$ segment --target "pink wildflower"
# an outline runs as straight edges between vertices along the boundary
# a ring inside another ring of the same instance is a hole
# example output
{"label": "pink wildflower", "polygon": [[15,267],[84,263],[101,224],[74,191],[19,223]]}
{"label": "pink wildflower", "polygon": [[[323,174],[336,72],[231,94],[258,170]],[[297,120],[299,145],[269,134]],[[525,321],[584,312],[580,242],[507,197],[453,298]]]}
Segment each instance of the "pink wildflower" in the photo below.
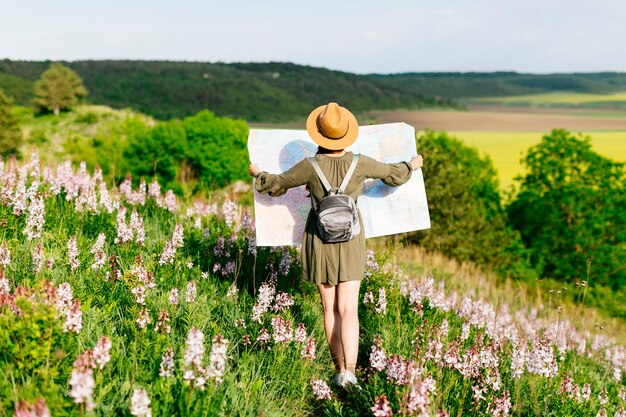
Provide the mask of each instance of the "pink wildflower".
{"label": "pink wildflower", "polygon": [[271,304],[274,297],[275,291],[275,287],[272,281],[268,281],[270,282],[265,282],[260,286],[257,301],[253,307],[252,312],[252,320],[261,323],[261,317],[269,308]]}
{"label": "pink wildflower", "polygon": [[273,334],[274,343],[287,342],[293,339],[293,333],[292,324],[291,320],[285,320],[280,316],[272,318],[272,322]]}
{"label": "pink wildflower", "polygon": [[26,226],[23,231],[29,241],[41,236],[42,229],[45,222],[45,209],[43,197],[39,194],[36,194],[30,201],[28,212],[28,217],[26,221]]}
{"label": "pink wildflower", "polygon": [[263,327],[260,332],[259,335],[256,340],[262,344],[266,344],[270,342],[271,337],[269,333],[265,327]]}
{"label": "pink wildflower", "polygon": [[295,332],[295,338],[296,342],[300,343],[304,343],[305,342],[307,337],[306,330],[304,323],[299,323],[297,328]]}
{"label": "pink wildflower", "polygon": [[282,292],[278,292],[275,297],[274,305],[272,308],[274,312],[280,312],[285,310],[289,308],[294,305],[294,297],[289,294]]}
{"label": "pink wildflower", "polygon": [[167,310],[163,309],[162,309],[160,313],[154,330],[157,332],[165,333],[166,334],[170,334],[171,330],[171,326],[169,325],[170,319]]}
{"label": "pink wildflower", "polygon": [[34,251],[32,253],[32,258],[33,272],[36,274],[44,267],[45,263],[45,256],[43,250],[43,246],[41,242],[39,242],[36,247]]}
{"label": "pink wildflower", "polygon": [[6,244],[7,243],[3,241],[0,245],[0,265],[4,267],[8,266],[10,262],[10,257],[11,253]]}
{"label": "pink wildflower", "polygon": [[93,356],[94,362],[98,365],[99,369],[103,369],[106,364],[110,361],[110,351],[112,344],[109,338],[104,334],[99,340],[93,350]]}
{"label": "pink wildflower", "polygon": [[106,255],[103,250],[105,243],[106,236],[104,233],[100,233],[96,241],[92,247],[90,251],[94,256],[94,262],[91,266],[92,269],[99,269],[105,265],[106,261]]}
{"label": "pink wildflower", "polygon": [[160,368],[159,375],[161,377],[167,378],[172,376],[174,371],[174,353],[172,348],[168,348],[164,354],[162,355],[162,359],[160,364]]}
{"label": "pink wildflower", "polygon": [[78,268],[80,262],[78,259],[78,250],[75,236],[72,236],[68,241],[67,245],[68,251],[68,260],[70,267],[72,271]]}
{"label": "pink wildflower", "polygon": [[178,290],[177,288],[173,288],[169,293],[168,300],[169,304],[174,305],[178,305],[179,303],[179,297]]}
{"label": "pink wildflower", "polygon": [[130,225],[131,233],[135,233],[135,241],[143,246],[145,238],[145,233],[143,221],[142,217],[138,213],[134,207],[130,219]]}
{"label": "pink wildflower", "polygon": [[378,396],[377,395],[374,406],[371,407],[374,416],[379,417],[392,417],[393,413],[388,400],[384,394],[382,394]]}
{"label": "pink wildflower", "polygon": [[194,281],[188,281],[187,285],[187,289],[185,297],[185,301],[189,303],[191,303],[195,302],[197,294],[197,289],[196,285]]}
{"label": "pink wildflower", "polygon": [[50,412],[47,407],[45,401],[42,396],[38,401],[32,404],[26,401],[20,401],[16,404],[14,412],[13,417],[51,417]]}
{"label": "pink wildflower", "polygon": [[315,379],[311,381],[311,387],[315,396],[318,400],[331,399],[331,392],[330,388],[325,381],[319,379]]}
{"label": "pink wildflower", "polygon": [[63,329],[64,332],[72,332],[79,333],[82,328],[82,317],[81,304],[78,299],[74,299],[72,304],[70,308],[66,311],[65,315],[66,321],[64,322]]}
{"label": "pink wildflower", "polygon": [[134,389],[134,391],[131,399],[130,414],[134,416],[141,417],[151,417],[150,400],[147,393],[145,389],[139,388],[141,389]]}
{"label": "pink wildflower", "polygon": [[371,348],[371,352],[369,358],[371,368],[381,371],[385,369],[387,365],[387,357],[385,351],[382,346],[382,339],[380,335],[376,335],[374,339],[374,343]]}
{"label": "pink wildflower", "polygon": [[136,324],[137,322],[139,329],[143,329],[151,322],[149,314],[145,306],[141,309],[139,316],[136,320]]}
{"label": "pink wildflower", "polygon": [[207,375],[210,378],[214,378],[216,382],[220,383],[223,382],[223,375],[225,370],[227,357],[226,355],[229,342],[220,335],[218,334],[213,339],[210,354],[210,360]]}
{"label": "pink wildflower", "polygon": [[311,359],[309,360],[314,360],[316,357],[316,345],[314,339],[311,337],[309,337],[303,347],[301,353],[301,358],[304,360]]}

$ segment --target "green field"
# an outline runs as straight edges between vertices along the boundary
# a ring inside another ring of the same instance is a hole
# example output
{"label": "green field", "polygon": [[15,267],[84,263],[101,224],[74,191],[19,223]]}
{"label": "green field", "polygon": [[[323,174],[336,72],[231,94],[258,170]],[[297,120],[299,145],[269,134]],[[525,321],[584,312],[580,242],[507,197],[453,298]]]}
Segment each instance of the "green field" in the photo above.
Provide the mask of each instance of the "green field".
{"label": "green field", "polygon": [[603,94],[593,94],[569,92],[552,92],[548,93],[525,95],[521,95],[502,97],[493,97],[475,98],[468,100],[469,103],[486,104],[498,104],[506,106],[520,106],[543,107],[560,106],[569,107],[573,106],[590,107],[601,107],[605,106],[612,107],[626,107],[626,92],[622,92]]}
{"label": "green field", "polygon": [[[514,177],[524,172],[519,159],[526,150],[540,141],[543,133],[537,132],[476,131],[451,131],[450,134],[462,140],[469,145],[476,147],[484,155],[488,155],[492,160],[501,180],[501,187],[507,190],[513,183]],[[626,131],[597,131],[595,132],[583,132],[584,135],[590,136],[593,149],[603,155],[619,161],[626,162]]]}

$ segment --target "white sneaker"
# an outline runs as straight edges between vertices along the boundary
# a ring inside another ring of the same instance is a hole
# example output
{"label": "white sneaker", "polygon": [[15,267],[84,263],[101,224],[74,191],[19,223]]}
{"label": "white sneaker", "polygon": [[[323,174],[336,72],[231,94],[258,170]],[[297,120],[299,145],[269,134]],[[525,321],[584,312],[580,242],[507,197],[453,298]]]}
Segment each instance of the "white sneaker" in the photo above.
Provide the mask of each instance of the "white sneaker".
{"label": "white sneaker", "polygon": [[352,386],[357,389],[360,389],[360,385],[359,385],[356,377],[351,371],[347,370],[346,370],[343,376],[342,386],[347,387]]}
{"label": "white sneaker", "polygon": [[344,374],[346,373],[344,372],[335,374],[332,380],[332,384],[339,387],[343,386]]}

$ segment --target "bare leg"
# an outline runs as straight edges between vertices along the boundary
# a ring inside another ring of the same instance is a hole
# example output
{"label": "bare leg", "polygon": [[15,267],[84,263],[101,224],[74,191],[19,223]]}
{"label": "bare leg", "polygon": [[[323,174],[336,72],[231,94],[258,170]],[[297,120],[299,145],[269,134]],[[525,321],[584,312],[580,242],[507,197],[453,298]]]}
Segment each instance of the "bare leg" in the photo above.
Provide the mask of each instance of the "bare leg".
{"label": "bare leg", "polygon": [[324,312],[324,323],[325,331],[335,368],[338,373],[342,373],[345,369],[341,335],[341,321],[338,308],[337,297],[337,286],[326,284],[319,284],[318,287]]}
{"label": "bare leg", "polygon": [[355,370],[358,354],[359,332],[358,307],[358,298],[360,286],[360,280],[341,282],[337,285],[337,297],[341,327],[341,342],[346,363],[346,369],[355,374]]}

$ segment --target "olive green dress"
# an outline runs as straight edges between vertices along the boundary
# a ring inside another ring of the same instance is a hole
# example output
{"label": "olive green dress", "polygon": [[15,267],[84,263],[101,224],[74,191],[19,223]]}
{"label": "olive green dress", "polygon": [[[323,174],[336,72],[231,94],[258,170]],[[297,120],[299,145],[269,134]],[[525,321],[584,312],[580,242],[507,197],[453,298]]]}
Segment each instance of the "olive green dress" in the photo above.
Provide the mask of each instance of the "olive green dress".
{"label": "olive green dress", "polygon": [[[346,242],[334,243],[324,243],[317,232],[315,213],[311,208],[306,223],[302,246],[302,266],[304,278],[315,284],[336,284],[342,281],[361,280],[365,270],[365,241],[363,223],[360,217],[361,231],[358,236]],[[306,185],[318,203],[326,193],[309,160],[304,159],[283,174],[272,174],[262,171],[255,180],[255,189],[261,193],[266,193],[273,197],[285,194],[289,188]],[[391,186],[398,186],[407,182],[411,176],[412,170],[409,162],[383,163],[361,154],[355,170],[344,192],[356,201],[362,191],[365,179],[376,178]],[[343,155],[338,157],[319,154],[315,156],[323,172],[333,188],[339,186],[353,159],[353,152],[347,152]]]}

